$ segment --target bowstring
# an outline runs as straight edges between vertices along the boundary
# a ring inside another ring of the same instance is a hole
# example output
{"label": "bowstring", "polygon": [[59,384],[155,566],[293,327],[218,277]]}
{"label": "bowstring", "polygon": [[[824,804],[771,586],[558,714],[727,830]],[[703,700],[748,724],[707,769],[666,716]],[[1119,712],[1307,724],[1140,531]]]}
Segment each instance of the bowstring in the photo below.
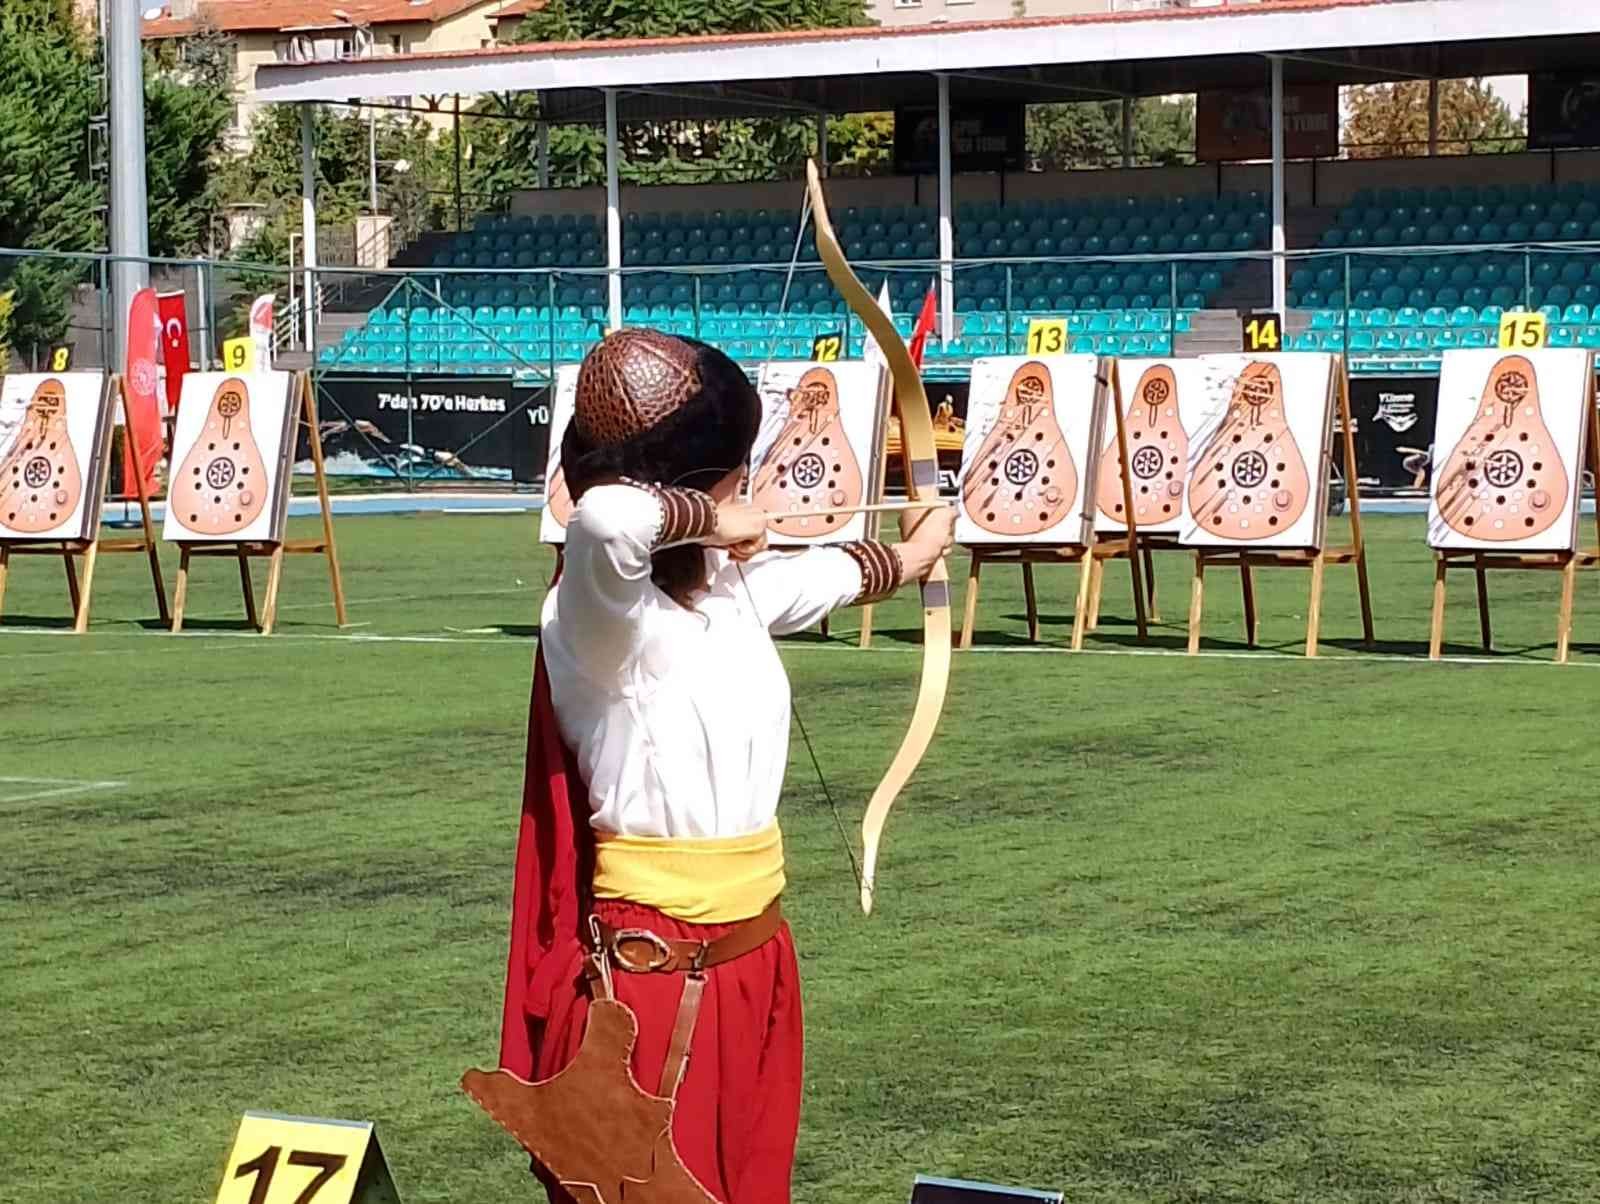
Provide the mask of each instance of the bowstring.
{"label": "bowstring", "polygon": [[[792,688],[790,694],[790,707],[820,786],[833,817],[848,859],[854,881],[859,891],[865,889],[860,866],[839,808],[821,766]],[[751,607],[753,615],[765,630],[766,626],[744,573],[742,564],[736,560],[732,560]]]}

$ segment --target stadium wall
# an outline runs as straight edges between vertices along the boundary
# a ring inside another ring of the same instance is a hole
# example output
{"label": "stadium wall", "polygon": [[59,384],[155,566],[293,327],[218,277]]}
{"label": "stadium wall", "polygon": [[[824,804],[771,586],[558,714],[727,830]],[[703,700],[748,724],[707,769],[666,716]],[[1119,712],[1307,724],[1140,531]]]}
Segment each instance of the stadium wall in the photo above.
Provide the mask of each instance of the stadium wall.
{"label": "stadium wall", "polygon": [[[1343,207],[1365,188],[1447,186],[1484,183],[1486,169],[1500,185],[1587,182],[1600,178],[1600,150],[1499,155],[1296,161],[1286,165],[1286,194],[1289,207]],[[1271,166],[1262,162],[1044,173],[971,174],[954,177],[956,203],[1027,200],[1063,197],[1170,196],[1239,191],[1268,191]],[[623,212],[670,212],[713,209],[798,208],[799,188],[793,180],[725,184],[622,186]],[[935,205],[938,185],[933,176],[835,177],[829,183],[830,202],[837,206],[910,204]],[[590,212],[604,208],[603,187],[520,191],[513,195],[511,211],[520,214]]]}

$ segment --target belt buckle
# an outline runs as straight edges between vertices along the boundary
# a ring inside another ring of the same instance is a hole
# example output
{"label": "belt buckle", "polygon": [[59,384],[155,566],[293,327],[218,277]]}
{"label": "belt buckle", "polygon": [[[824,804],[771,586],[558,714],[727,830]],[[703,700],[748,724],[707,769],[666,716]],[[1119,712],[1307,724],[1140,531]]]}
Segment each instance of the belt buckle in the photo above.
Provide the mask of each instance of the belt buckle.
{"label": "belt buckle", "polygon": [[[675,960],[673,951],[666,941],[655,932],[641,928],[618,929],[613,933],[610,943],[610,952],[620,967],[630,972],[642,973],[660,970]],[[652,960],[647,964],[636,964],[623,954],[622,949],[623,942],[641,941],[651,946]]]}

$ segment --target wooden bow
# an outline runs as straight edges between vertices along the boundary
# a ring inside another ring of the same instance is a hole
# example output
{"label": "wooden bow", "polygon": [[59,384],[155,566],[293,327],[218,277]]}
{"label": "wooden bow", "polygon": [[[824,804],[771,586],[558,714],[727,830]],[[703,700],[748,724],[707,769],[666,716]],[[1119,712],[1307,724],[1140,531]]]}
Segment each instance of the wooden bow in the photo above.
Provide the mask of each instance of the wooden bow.
{"label": "wooden bow", "polygon": [[[816,165],[807,161],[808,194],[820,259],[831,281],[851,309],[871,333],[888,364],[894,384],[894,401],[900,424],[907,490],[914,502],[938,501],[938,464],[931,412],[919,371],[894,324],[852,270],[832,228]],[[867,915],[872,911],[876,863],[883,829],[891,807],[928,748],[943,705],[950,667],[951,641],[948,576],[944,558],[939,557],[921,583],[924,618],[924,654],[919,690],[910,726],[886,774],[871,797],[862,822],[861,905]]]}

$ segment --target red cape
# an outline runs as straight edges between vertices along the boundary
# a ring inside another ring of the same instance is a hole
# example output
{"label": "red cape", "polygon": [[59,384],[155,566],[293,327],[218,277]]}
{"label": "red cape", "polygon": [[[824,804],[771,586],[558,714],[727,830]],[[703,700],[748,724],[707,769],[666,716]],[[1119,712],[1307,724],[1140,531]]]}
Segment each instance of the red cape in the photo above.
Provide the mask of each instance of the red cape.
{"label": "red cape", "polygon": [[511,930],[499,1060],[502,1067],[523,1078],[532,1080],[539,1037],[548,1010],[550,983],[537,981],[540,968],[570,965],[590,903],[594,849],[587,788],[559,732],[541,652],[536,657],[529,721],[522,809],[516,854]]}

